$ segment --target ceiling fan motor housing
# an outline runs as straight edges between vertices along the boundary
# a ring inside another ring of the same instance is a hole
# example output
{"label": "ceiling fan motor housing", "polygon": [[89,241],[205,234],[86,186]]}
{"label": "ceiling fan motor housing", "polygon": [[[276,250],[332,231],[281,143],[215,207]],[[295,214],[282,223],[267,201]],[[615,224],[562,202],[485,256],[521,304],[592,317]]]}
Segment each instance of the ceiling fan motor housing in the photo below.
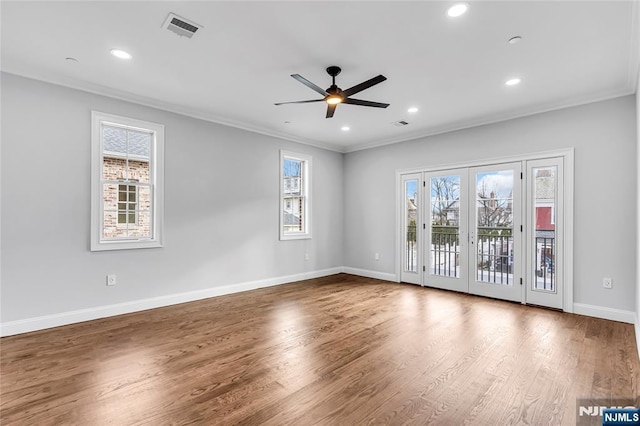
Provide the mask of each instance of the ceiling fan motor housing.
{"label": "ceiling fan motor housing", "polygon": [[327,73],[331,76],[334,77],[341,73],[341,68],[337,66],[330,66],[326,68]]}

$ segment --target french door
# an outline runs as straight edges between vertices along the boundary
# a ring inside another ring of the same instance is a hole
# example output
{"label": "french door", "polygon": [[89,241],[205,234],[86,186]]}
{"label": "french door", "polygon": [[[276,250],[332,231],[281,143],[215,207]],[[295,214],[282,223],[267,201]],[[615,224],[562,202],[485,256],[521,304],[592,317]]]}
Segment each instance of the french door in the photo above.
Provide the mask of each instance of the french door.
{"label": "french door", "polygon": [[426,232],[424,256],[423,281],[424,285],[457,291],[468,292],[469,261],[468,238],[468,207],[467,203],[468,181],[466,169],[452,169],[444,171],[425,173],[425,199],[426,203],[425,214],[430,216],[423,225]]}
{"label": "french door", "polygon": [[433,287],[502,299],[562,308],[561,263],[562,241],[556,231],[562,227],[561,213],[562,185],[562,157],[530,161],[523,161],[425,172],[402,175],[404,213],[402,281]]}
{"label": "french door", "polygon": [[472,184],[468,195],[470,231],[469,242],[470,261],[468,266],[470,270],[469,293],[508,300],[522,301],[522,291],[520,280],[523,261],[522,249],[521,188],[521,163],[509,163],[499,165],[469,168],[469,178]]}

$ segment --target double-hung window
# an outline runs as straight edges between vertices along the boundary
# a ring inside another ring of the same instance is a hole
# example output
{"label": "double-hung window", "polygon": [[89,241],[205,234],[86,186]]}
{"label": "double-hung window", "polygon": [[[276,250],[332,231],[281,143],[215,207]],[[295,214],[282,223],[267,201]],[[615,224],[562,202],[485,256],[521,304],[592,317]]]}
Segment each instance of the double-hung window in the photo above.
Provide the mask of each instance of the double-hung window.
{"label": "double-hung window", "polygon": [[311,157],[307,155],[281,151],[280,156],[280,240],[311,238],[311,218],[310,197]]}
{"label": "double-hung window", "polygon": [[91,251],[156,247],[162,247],[164,126],[158,124],[92,111],[92,160]]}

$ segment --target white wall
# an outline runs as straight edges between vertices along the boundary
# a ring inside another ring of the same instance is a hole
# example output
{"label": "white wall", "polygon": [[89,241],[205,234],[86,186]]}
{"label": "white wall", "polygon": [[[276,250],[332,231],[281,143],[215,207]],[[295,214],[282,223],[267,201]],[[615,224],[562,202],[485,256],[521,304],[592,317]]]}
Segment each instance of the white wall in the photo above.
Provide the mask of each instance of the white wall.
{"label": "white wall", "polygon": [[[636,308],[636,201],[637,197],[636,182],[637,157],[634,95],[620,98],[556,111],[347,154],[345,158],[345,266],[391,274],[395,272],[396,259],[395,246],[395,176],[396,170],[455,163],[575,147],[574,302],[626,311],[632,318]],[[609,290],[602,288],[602,279],[605,275],[614,279],[614,288]],[[374,252],[380,253],[380,261],[374,261]]]}
{"label": "white wall", "polygon": [[[636,267],[636,307],[635,305],[636,319],[635,329],[636,333],[636,340],[639,356],[640,354],[640,170],[637,169],[640,165],[640,80],[640,74],[639,72],[636,87],[636,93],[635,97],[636,101],[636,138],[637,136],[636,153],[637,157],[636,160],[637,202],[636,219],[637,223],[636,244],[636,259],[635,263]],[[638,8],[638,14],[640,17],[640,8]]]}
{"label": "white wall", "polygon": [[[1,185],[2,195],[1,264],[1,319],[3,323],[175,294],[336,268],[343,263],[343,189],[343,155],[338,153],[306,146],[109,98],[2,73]],[[165,248],[98,252],[89,252],[90,194],[90,110],[95,110],[165,124]],[[313,240],[278,241],[279,152],[280,148],[313,156]],[[117,274],[118,284],[112,288],[105,285],[106,274]],[[304,261],[304,253],[309,253],[310,261]]]}

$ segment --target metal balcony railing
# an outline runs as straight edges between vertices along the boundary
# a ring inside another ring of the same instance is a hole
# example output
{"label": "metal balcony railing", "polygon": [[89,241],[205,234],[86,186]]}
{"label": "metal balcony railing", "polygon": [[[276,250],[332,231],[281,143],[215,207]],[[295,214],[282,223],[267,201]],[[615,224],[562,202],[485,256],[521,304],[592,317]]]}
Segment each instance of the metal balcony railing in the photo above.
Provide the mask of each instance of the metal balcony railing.
{"label": "metal balcony railing", "polygon": [[[555,238],[547,236],[536,236],[536,258],[537,262],[536,273],[536,280],[535,289],[540,290],[555,291],[555,274],[556,270],[555,265]],[[549,231],[541,231],[541,233],[546,232],[551,232]]]}
{"label": "metal balcony railing", "polygon": [[477,234],[476,242],[477,250],[477,262],[478,280],[482,282],[488,282],[505,285],[513,284],[513,238],[511,228],[499,227],[477,227]]}
{"label": "metal balcony railing", "polygon": [[[476,270],[478,281],[506,285],[513,285],[514,242],[511,228],[499,227],[477,227],[476,232]],[[430,263],[427,267],[432,275],[448,277],[459,277],[460,267],[460,242],[457,226],[433,225],[431,231]],[[548,236],[536,236],[535,241],[536,265],[534,288],[538,290],[555,291],[555,238],[552,231],[545,231]],[[407,233],[405,253],[405,270],[414,272],[418,269],[416,226],[411,224],[407,229]]]}
{"label": "metal balcony railing", "polygon": [[405,270],[412,272],[417,272],[417,236],[416,231],[417,227],[414,223],[414,225],[407,225],[406,251],[405,249],[406,256],[405,261]]}
{"label": "metal balcony railing", "polygon": [[460,244],[458,227],[454,226],[440,225],[433,225],[431,229],[431,260],[430,271],[433,275],[459,278],[459,262]]}

